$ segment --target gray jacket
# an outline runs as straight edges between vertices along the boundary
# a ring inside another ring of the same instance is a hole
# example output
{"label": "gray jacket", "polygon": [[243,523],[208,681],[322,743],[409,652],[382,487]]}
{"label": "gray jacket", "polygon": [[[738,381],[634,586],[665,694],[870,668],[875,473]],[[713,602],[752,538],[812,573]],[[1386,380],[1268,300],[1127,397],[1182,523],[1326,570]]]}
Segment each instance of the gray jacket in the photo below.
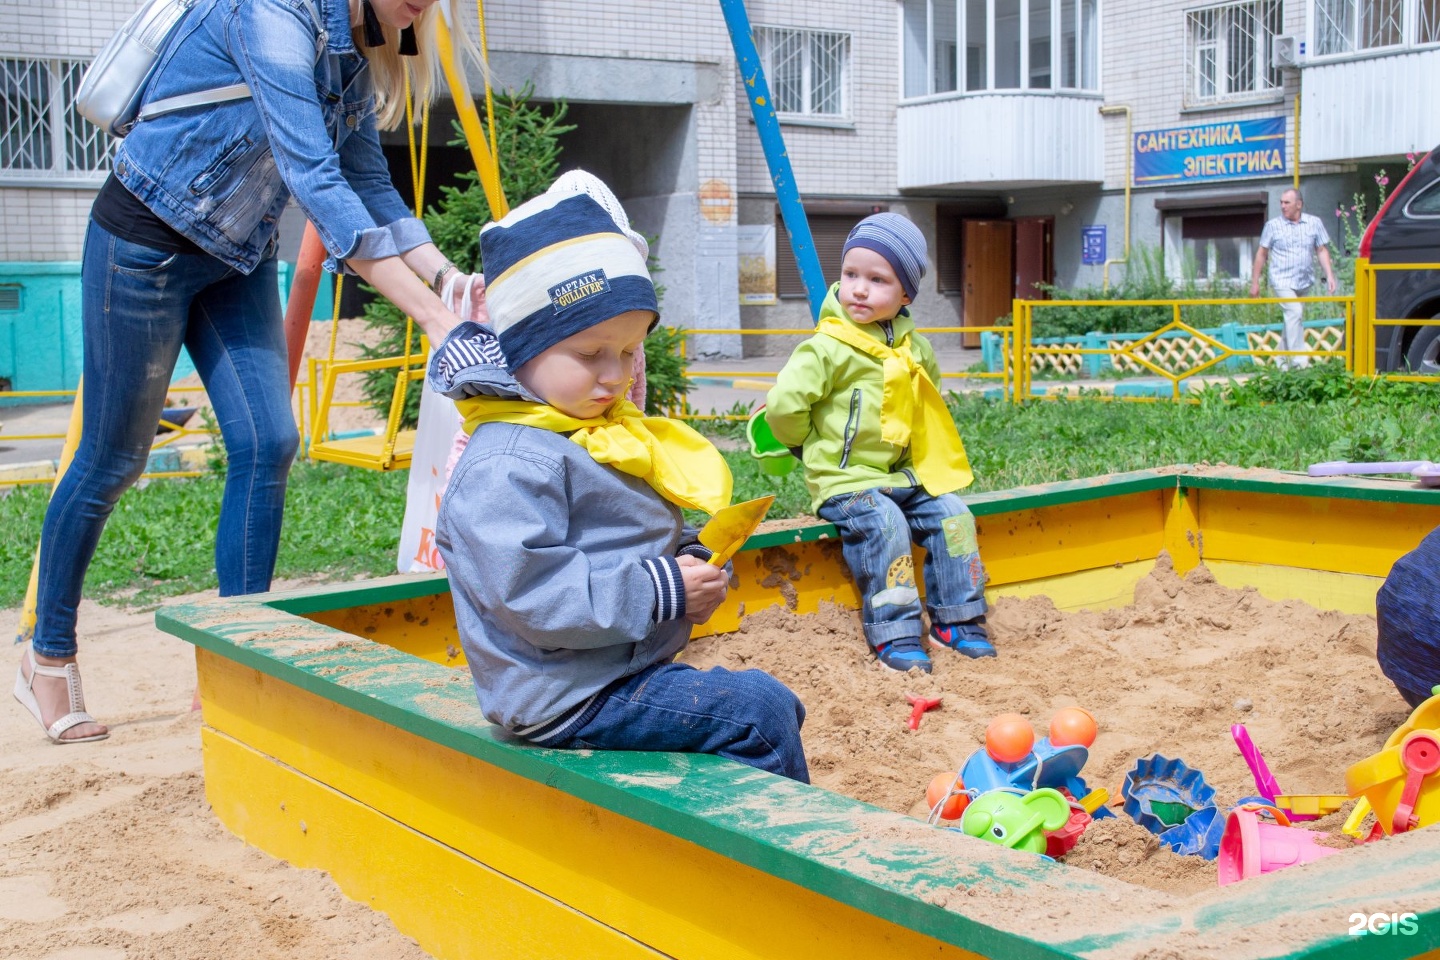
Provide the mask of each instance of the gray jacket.
{"label": "gray jacket", "polygon": [[[586,721],[596,694],[613,682],[675,657],[689,641],[683,586],[675,556],[685,534],[681,512],[643,481],[598,462],[565,435],[529,426],[488,422],[477,427],[450,480],[439,511],[435,540],[447,566],[458,629],[486,719],[536,743],[556,740]],[[514,399],[539,400],[508,374],[491,330],[467,322],[454,330],[430,360],[430,386],[455,399],[482,394]]]}

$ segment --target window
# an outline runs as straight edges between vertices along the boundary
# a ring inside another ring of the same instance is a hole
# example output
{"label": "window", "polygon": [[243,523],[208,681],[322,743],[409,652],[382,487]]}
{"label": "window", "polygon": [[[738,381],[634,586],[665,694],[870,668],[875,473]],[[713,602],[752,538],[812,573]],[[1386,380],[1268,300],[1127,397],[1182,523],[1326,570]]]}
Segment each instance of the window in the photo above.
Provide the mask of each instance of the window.
{"label": "window", "polygon": [[1186,22],[1188,84],[1186,105],[1243,100],[1265,95],[1282,88],[1281,71],[1270,64],[1271,40],[1282,32],[1282,0],[1249,0],[1187,11]]}
{"label": "window", "polygon": [[1313,48],[1316,56],[1340,55],[1370,50],[1440,43],[1440,0],[1312,0]]}
{"label": "window", "polygon": [[1263,211],[1257,209],[1232,212],[1165,216],[1164,222],[1164,257],[1167,275],[1178,282],[1191,276],[1200,281],[1247,281],[1265,218]]}
{"label": "window", "polygon": [[48,180],[56,177],[96,179],[109,169],[109,137],[73,110],[74,94],[87,64],[83,62],[60,60],[0,59],[0,175]]}
{"label": "window", "polygon": [[848,116],[848,73],[850,38],[849,34],[763,26],[756,28],[756,43],[769,84],[775,110],[780,115],[840,119]]}
{"label": "window", "polygon": [[970,92],[997,90],[1098,89],[1098,0],[903,0],[903,96],[911,98],[963,90]]}

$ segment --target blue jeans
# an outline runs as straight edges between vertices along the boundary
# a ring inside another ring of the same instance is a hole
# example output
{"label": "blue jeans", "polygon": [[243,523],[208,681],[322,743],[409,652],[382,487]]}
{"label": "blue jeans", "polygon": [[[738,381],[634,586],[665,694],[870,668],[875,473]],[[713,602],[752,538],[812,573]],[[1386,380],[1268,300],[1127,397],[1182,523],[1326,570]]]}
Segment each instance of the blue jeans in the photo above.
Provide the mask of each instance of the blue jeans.
{"label": "blue jeans", "polygon": [[174,254],[118,239],[92,221],[86,236],[82,267],[83,359],[83,423],[80,443],[48,506],[41,535],[35,652],[50,657],[74,656],[76,614],[85,574],[115,502],[144,471],[182,343],[188,350],[207,389],[226,444],[228,468],[216,535],[216,568],[221,596],[268,591],[277,552],[288,470],[298,447],[298,433],[289,404],[288,364],[273,248],[248,277],[208,255]]}
{"label": "blue jeans", "polygon": [[599,696],[599,710],[570,735],[549,745],[567,749],[674,751],[714,754],[804,783],[810,782],[800,734],[806,711],[797,696],[780,681],[760,670],[731,671],[718,667],[702,671],[684,663],[657,664],[613,684]]}
{"label": "blue jeans", "polygon": [[927,551],[923,577],[927,606],[933,624],[951,624],[971,621],[985,614],[987,607],[984,595],[985,573],[979,557],[974,519],[958,495],[930,496],[921,486],[872,488],[831,497],[819,507],[818,516],[836,525],[841,534],[843,554],[862,598],[862,625],[869,646],[922,636],[921,608],[913,566],[912,539]]}

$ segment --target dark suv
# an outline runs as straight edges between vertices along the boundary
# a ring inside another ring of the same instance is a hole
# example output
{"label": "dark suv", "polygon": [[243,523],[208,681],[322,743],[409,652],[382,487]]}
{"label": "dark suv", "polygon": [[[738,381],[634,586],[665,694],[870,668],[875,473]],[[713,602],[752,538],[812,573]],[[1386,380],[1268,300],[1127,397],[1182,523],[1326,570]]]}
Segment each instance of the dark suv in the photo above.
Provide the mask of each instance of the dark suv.
{"label": "dark suv", "polygon": [[[1440,264],[1440,147],[1419,162],[1390,196],[1365,233],[1358,256],[1375,264],[1396,263]],[[1430,319],[1440,317],[1440,269],[1405,271],[1380,271],[1376,273],[1376,319]],[[1421,374],[1440,374],[1440,326],[1420,327],[1384,326],[1374,328],[1376,347],[1376,369],[1381,372],[1407,369]]]}

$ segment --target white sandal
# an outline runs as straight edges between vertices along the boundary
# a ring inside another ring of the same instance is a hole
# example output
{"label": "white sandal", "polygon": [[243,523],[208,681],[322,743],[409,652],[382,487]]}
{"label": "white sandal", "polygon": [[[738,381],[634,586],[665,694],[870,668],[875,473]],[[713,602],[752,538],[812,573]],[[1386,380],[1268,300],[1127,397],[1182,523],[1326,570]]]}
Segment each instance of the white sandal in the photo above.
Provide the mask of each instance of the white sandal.
{"label": "white sandal", "polygon": [[[13,695],[35,718],[52,742],[63,744],[78,743],[102,740],[109,736],[108,732],[89,736],[63,739],[63,734],[78,725],[97,722],[85,709],[78,664],[71,662],[62,667],[40,665],[36,659],[32,647],[28,651],[32,668],[31,677],[27,680],[24,675],[23,665],[18,669]],[[66,680],[70,711],[46,728],[40,707],[33,691],[33,684],[36,676]]]}

